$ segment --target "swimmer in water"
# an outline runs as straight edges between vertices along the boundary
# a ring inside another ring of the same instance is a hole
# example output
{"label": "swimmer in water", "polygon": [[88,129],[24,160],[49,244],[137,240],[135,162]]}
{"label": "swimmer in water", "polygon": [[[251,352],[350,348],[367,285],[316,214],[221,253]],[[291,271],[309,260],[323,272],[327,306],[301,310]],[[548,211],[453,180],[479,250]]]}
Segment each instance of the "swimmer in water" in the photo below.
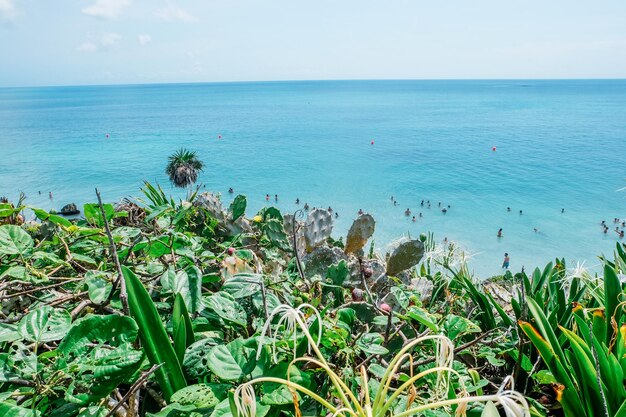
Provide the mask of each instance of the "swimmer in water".
{"label": "swimmer in water", "polygon": [[265,198],[267,202],[268,200],[269,202],[270,197],[269,193],[268,195],[267,193]]}
{"label": "swimmer in water", "polygon": [[337,212],[335,212],[335,217],[338,218],[339,217],[339,213]]}
{"label": "swimmer in water", "polygon": [[309,210],[309,206],[308,203],[305,203],[304,208],[304,210],[308,211]]}
{"label": "swimmer in water", "polygon": [[410,216],[411,212],[409,208],[408,207],[405,211],[405,216]]}
{"label": "swimmer in water", "polygon": [[295,202],[296,205],[299,205],[300,203],[300,201],[298,197]]}
{"label": "swimmer in water", "polygon": [[507,207],[507,212],[510,212],[511,210],[511,208],[509,207]]}
{"label": "swimmer in water", "polygon": [[504,229],[500,228],[497,233],[497,237],[500,238],[502,237],[502,230]]}
{"label": "swimmer in water", "polygon": [[563,212],[565,211],[563,207],[561,210],[561,213],[565,213]]}
{"label": "swimmer in water", "polygon": [[415,222],[416,221],[416,217],[414,215],[412,218],[412,222]]}
{"label": "swimmer in water", "polygon": [[229,187],[228,193],[230,193],[230,194],[234,193],[234,191],[232,187],[230,189]]}
{"label": "swimmer in water", "polygon": [[49,198],[52,199],[53,199],[53,195],[52,192],[49,192]]}
{"label": "swimmer in water", "polygon": [[422,212],[420,212],[419,215],[420,218],[424,217],[423,216]]}
{"label": "swimmer in water", "polygon": [[424,205],[424,200],[421,200],[421,207],[425,206]]}
{"label": "swimmer in water", "polygon": [[522,211],[521,209],[519,212],[519,213],[521,216],[523,212]]}
{"label": "swimmer in water", "polygon": [[275,199],[276,203],[278,200],[278,196],[279,195],[275,194]]}
{"label": "swimmer in water", "polygon": [[332,213],[333,213],[333,210],[331,206],[329,206],[328,209],[329,212]]}
{"label": "swimmer in water", "polygon": [[447,208],[444,208],[441,210],[444,215],[447,213]]}
{"label": "swimmer in water", "polygon": [[504,256],[504,258],[502,266],[503,269],[507,269],[509,268],[510,260],[508,253],[505,253]]}
{"label": "swimmer in water", "polygon": [[364,213],[362,209],[359,209],[358,213],[359,215],[363,215]]}

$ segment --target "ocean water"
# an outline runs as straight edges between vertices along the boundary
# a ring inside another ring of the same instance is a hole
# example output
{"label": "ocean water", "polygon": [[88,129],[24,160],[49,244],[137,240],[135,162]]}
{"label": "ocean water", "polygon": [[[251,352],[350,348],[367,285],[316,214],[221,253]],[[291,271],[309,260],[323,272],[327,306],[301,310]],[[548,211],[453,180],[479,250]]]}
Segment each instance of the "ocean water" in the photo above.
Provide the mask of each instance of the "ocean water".
{"label": "ocean water", "polygon": [[[558,256],[566,258],[571,266],[579,261],[592,268],[598,264],[597,255],[611,254],[618,239],[612,219],[626,216],[626,168],[626,80],[516,81],[347,81],[142,85],[0,89],[0,194],[15,199],[21,190],[27,195],[29,204],[55,210],[68,203],[95,202],[94,187],[98,187],[107,201],[138,195],[143,179],[160,183],[168,192],[183,195],[169,184],[164,172],[167,156],[182,146],[196,150],[206,166],[199,179],[209,190],[220,191],[229,202],[228,187],[248,196],[250,215],[265,204],[265,194],[279,194],[278,207],[285,212],[295,211],[295,198],[314,206],[330,206],[339,213],[334,236],[344,236],[359,208],[374,215],[377,221],[375,244],[381,251],[397,237],[432,231],[437,239],[455,241],[472,254],[471,266],[483,278],[500,273],[504,251],[510,253],[512,270],[541,266]],[[403,214],[407,208],[424,216],[414,223]],[[608,235],[601,232],[600,222],[605,219],[610,228]],[[422,199],[431,201],[431,209],[419,206]],[[437,205],[451,208],[444,215]],[[499,228],[503,228],[503,238],[495,237]]]}

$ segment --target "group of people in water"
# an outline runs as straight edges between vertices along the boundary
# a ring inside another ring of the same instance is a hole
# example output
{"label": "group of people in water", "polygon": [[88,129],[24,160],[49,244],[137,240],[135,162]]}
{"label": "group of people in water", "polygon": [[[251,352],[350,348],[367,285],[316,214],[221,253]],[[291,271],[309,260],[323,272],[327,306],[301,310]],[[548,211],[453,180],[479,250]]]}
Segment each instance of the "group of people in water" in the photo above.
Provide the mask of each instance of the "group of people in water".
{"label": "group of people in water", "polygon": [[[626,220],[621,219],[617,218],[613,218],[613,222],[616,226],[615,225],[614,231],[618,236],[620,238],[624,238],[626,225]],[[609,226],[607,225],[605,220],[602,220],[600,224],[603,229],[603,234],[607,234],[609,230]]]}
{"label": "group of people in water", "polygon": [[[418,217],[423,219],[423,213],[420,211],[418,215],[412,215],[412,211],[408,207],[404,213],[406,217],[411,217],[412,222],[416,222]],[[445,215],[451,207],[451,205],[445,205],[438,201],[438,209]],[[426,207],[427,209],[431,209],[431,204],[430,200],[426,200],[422,199],[420,203],[420,207],[422,208]],[[391,195],[390,199],[394,206],[396,206],[399,204],[395,197]]]}

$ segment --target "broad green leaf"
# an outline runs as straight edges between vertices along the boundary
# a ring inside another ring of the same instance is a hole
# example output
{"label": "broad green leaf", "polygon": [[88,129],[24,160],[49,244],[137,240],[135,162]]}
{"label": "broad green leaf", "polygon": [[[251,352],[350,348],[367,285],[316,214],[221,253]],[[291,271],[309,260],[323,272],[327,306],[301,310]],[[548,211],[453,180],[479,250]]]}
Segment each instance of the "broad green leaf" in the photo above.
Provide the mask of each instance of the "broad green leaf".
{"label": "broad green leaf", "polygon": [[433,320],[431,316],[425,309],[415,306],[411,306],[406,313],[407,316],[426,326],[429,329],[434,332],[438,332],[439,330],[438,326]]}
{"label": "broad green leaf", "polygon": [[4,402],[0,402],[0,416],[5,417],[37,417],[41,414],[37,411],[33,411],[30,409]]}
{"label": "broad green leaf", "polygon": [[175,272],[174,268],[170,266],[164,273],[161,278],[161,283],[164,290],[176,294],[180,294],[183,298],[187,307],[191,313],[196,313],[202,309],[202,272],[195,266],[191,266],[186,269]]}
{"label": "broad green leaf", "polygon": [[198,384],[188,386],[176,392],[171,398],[171,402],[183,405],[192,405],[198,408],[207,408],[214,407],[226,398],[228,391],[232,386],[228,384],[219,384],[212,383],[208,384]]}
{"label": "broad green leaf", "polygon": [[21,266],[12,266],[10,267],[0,275],[0,278],[9,277],[19,280],[23,281],[36,282],[37,280],[32,277],[27,271],[26,267],[19,265]]}
{"label": "broad green leaf", "polygon": [[220,317],[225,320],[241,326],[246,326],[247,322],[247,317],[246,312],[242,306],[228,293],[220,291],[209,296],[204,299],[205,304],[207,309],[211,310]]}
{"label": "broad green leaf", "polygon": [[479,327],[470,320],[464,317],[457,316],[453,314],[449,314],[446,318],[443,324],[444,329],[446,334],[449,339],[454,340],[460,335],[464,335],[470,333],[475,333],[481,331]]}
{"label": "broad green leaf", "polygon": [[241,217],[245,212],[246,207],[247,203],[246,197],[242,195],[237,195],[234,200],[231,204],[229,209],[232,214],[232,220],[235,221]]}
{"label": "broad green leaf", "polygon": [[85,275],[85,284],[87,285],[89,298],[95,304],[102,304],[108,297],[112,288],[111,278],[110,274],[100,271],[89,270]]}
{"label": "broad green leaf", "polygon": [[23,338],[29,341],[39,343],[54,341],[63,338],[69,329],[71,321],[71,316],[65,309],[56,309],[46,305],[39,308],[29,313],[21,319],[18,325],[18,331]]}
{"label": "broad green leaf", "polygon": [[261,290],[260,284],[263,276],[259,274],[243,273],[235,275],[224,283],[221,288],[221,291],[228,293],[235,299],[244,298],[253,295]]}
{"label": "broad green leaf", "polygon": [[212,347],[216,346],[222,342],[221,338],[213,337],[206,337],[194,343],[188,347],[185,353],[183,365],[186,376],[187,374],[192,379],[199,379],[211,373],[211,371],[208,366],[209,361],[208,357]]}
{"label": "broad green leaf", "polygon": [[0,383],[9,381],[20,378],[20,375],[16,371],[18,370],[12,368],[10,357],[9,359],[10,353],[0,353]]}
{"label": "broad green leaf", "polygon": [[364,352],[369,355],[374,354],[381,354],[383,355],[389,352],[388,349],[382,346],[383,341],[383,337],[378,333],[365,333],[357,342],[357,346]]}
{"label": "broad green leaf", "polygon": [[228,381],[235,381],[240,379],[244,374],[237,361],[233,356],[229,349],[224,345],[219,345],[211,348],[207,357],[208,361],[207,365],[214,374],[220,379]]}
{"label": "broad green leaf", "polygon": [[49,221],[54,224],[59,225],[66,227],[69,227],[73,224],[68,220],[59,215],[51,214],[41,209],[32,209],[36,217],[43,221]]}
{"label": "broad green leaf", "polygon": [[0,227],[0,255],[25,255],[34,245],[33,240],[27,232],[20,227],[15,225],[4,225]]}
{"label": "broad green leaf", "polygon": [[104,417],[107,415],[108,409],[105,408],[100,406],[91,406],[86,408],[77,415],[76,417]]}
{"label": "broad green leaf", "polygon": [[153,365],[163,364],[155,373],[156,377],[167,401],[178,390],[186,386],[186,382],[184,378],[180,364],[153,301],[142,283],[131,270],[123,266],[123,273],[127,288],[130,311],[138,326],[144,351]]}
{"label": "broad green leaf", "polygon": [[[83,205],[83,210],[85,218],[88,222],[97,226],[100,227],[104,226],[104,223],[100,209],[98,204],[92,203]],[[106,216],[106,220],[108,221],[112,219],[115,213],[114,205],[110,204],[103,204],[103,208]]]}
{"label": "broad green leaf", "polygon": [[143,356],[141,351],[134,349],[133,344],[137,338],[138,329],[134,320],[130,317],[114,315],[101,316],[97,315],[88,315],[74,323],[57,349],[59,356],[55,364],[56,368],[72,375],[72,381],[66,393],[66,400],[83,405],[105,397],[118,385],[123,382],[133,374],[141,364]]}
{"label": "broad green leaf", "polygon": [[5,342],[12,342],[18,340],[22,337],[18,331],[16,325],[7,324],[3,323],[0,323],[0,343]]}
{"label": "broad green leaf", "polygon": [[203,415],[196,413],[192,414],[196,408],[195,406],[191,405],[182,405],[177,403],[173,403],[168,405],[160,411],[156,413],[147,412],[145,417],[204,417]]}

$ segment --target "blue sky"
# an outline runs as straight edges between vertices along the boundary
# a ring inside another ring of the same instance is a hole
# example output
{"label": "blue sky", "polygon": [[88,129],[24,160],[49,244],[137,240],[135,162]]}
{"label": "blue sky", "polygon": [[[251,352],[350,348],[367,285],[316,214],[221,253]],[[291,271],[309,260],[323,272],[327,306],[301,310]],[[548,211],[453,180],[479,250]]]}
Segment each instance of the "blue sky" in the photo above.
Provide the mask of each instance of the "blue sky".
{"label": "blue sky", "polygon": [[0,0],[0,86],[274,80],[318,79],[554,78],[626,78],[626,0],[538,0],[513,1],[499,0],[175,0]]}

